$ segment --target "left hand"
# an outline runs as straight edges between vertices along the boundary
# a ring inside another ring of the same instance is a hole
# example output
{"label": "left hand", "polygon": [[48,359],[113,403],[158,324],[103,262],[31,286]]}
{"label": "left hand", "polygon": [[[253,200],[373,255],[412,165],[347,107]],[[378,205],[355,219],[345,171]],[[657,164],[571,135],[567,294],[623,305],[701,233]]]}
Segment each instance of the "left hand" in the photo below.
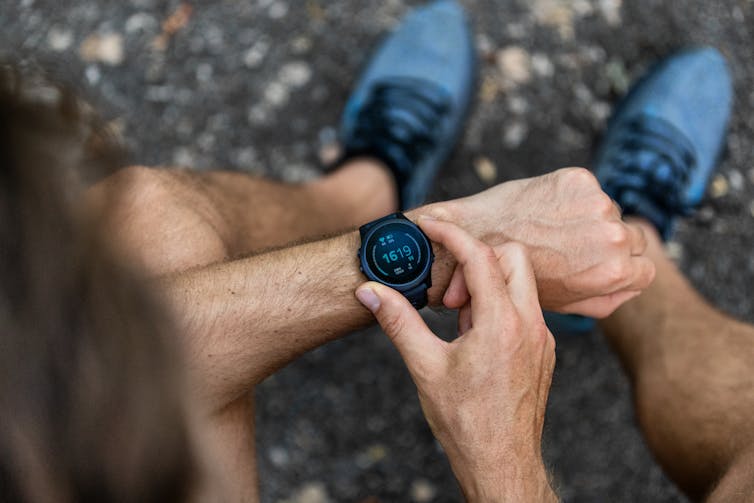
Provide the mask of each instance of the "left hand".
{"label": "left hand", "polygon": [[[452,221],[476,237],[493,246],[515,241],[525,245],[536,275],[542,308],[563,313],[571,313],[600,318],[606,317],[626,301],[640,294],[654,280],[655,270],[653,262],[644,255],[648,243],[640,227],[623,221],[619,207],[602,191],[599,182],[589,171],[579,168],[567,168],[538,177],[504,183],[473,196],[431,206],[427,212],[441,219]],[[467,296],[463,288],[451,288],[444,300],[454,307],[462,306]]]}

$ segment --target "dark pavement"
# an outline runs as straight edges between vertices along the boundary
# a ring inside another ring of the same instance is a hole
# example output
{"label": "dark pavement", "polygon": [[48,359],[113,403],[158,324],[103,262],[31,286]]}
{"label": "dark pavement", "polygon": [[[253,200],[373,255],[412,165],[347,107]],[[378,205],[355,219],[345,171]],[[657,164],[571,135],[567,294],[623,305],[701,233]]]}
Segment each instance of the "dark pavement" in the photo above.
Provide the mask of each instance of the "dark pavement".
{"label": "dark pavement", "polygon": [[[65,77],[81,83],[83,94],[99,97],[97,103],[124,135],[136,161],[146,164],[180,164],[202,169],[226,167],[293,181],[318,176],[318,155],[331,139],[351,84],[381,34],[416,2],[399,0],[267,0],[195,2],[191,11],[173,0],[90,1],[0,0],[0,38],[3,49],[40,55]],[[669,249],[703,294],[719,307],[743,319],[754,321],[754,141],[754,3],[750,0],[518,0],[463,1],[474,21],[483,67],[479,98],[462,146],[440,176],[434,199],[458,197],[509,179],[539,174],[568,165],[588,166],[591,150],[614,102],[654,59],[686,45],[712,44],[729,58],[736,82],[737,101],[725,160],[701,211],[682,226]],[[423,420],[413,386],[396,352],[379,330],[367,330],[313,352],[264,383],[258,391],[258,437],[263,499],[268,502],[383,501],[458,501],[460,497],[447,464]],[[558,361],[546,426],[546,457],[562,495],[572,501],[684,501],[651,458],[636,427],[626,378],[599,333],[558,340]],[[429,314],[437,330],[448,335],[455,330],[452,314]],[[164,35],[163,22],[172,15],[168,33]]]}

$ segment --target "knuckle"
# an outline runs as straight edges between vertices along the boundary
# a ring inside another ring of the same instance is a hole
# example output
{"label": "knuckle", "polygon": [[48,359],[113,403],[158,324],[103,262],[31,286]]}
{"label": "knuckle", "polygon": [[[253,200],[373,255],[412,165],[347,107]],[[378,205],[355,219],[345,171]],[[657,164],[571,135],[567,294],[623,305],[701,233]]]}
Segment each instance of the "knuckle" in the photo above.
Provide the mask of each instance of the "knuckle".
{"label": "knuckle", "polygon": [[528,252],[526,246],[518,242],[508,242],[502,246],[500,250],[501,256],[505,258],[510,262],[519,262],[527,258]]}
{"label": "knuckle", "polygon": [[492,247],[480,241],[476,246],[476,251],[481,260],[488,264],[497,263],[497,255]]}
{"label": "knuckle", "polygon": [[599,184],[596,178],[588,169],[580,167],[574,167],[562,170],[566,182],[571,186],[595,187],[599,187]]}
{"label": "knuckle", "polygon": [[630,241],[630,235],[628,230],[625,225],[619,222],[611,223],[606,229],[605,235],[608,242],[614,245],[621,247],[627,246]]}
{"label": "knuckle", "polygon": [[596,215],[602,219],[606,219],[615,216],[617,212],[617,209],[612,199],[606,194],[600,190],[600,193],[596,196],[593,204],[593,208]]}
{"label": "knuckle", "polygon": [[631,270],[630,265],[627,260],[616,260],[606,265],[604,272],[604,276],[607,282],[612,285],[618,284],[624,282],[629,277]]}

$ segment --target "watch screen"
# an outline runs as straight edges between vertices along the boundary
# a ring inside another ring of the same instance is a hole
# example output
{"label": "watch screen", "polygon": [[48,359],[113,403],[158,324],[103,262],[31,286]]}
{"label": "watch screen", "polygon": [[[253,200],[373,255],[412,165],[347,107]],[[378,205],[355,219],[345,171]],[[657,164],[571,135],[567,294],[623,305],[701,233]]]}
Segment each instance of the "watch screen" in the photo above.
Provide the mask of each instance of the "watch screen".
{"label": "watch screen", "polygon": [[373,274],[385,282],[395,284],[407,284],[420,277],[429,259],[429,251],[426,237],[412,225],[399,223],[390,223],[379,228],[370,236],[366,244],[365,255],[367,263]]}

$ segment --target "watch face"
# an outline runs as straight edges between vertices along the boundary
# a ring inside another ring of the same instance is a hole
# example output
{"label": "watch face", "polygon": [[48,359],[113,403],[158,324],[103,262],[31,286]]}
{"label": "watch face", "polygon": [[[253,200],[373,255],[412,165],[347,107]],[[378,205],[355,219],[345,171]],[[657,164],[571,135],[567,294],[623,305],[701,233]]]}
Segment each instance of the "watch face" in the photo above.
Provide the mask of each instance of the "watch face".
{"label": "watch face", "polygon": [[406,285],[420,278],[425,272],[431,260],[431,249],[428,240],[418,228],[409,222],[396,221],[380,226],[370,233],[364,246],[363,253],[364,262],[371,272],[375,276],[382,282],[394,285]]}

